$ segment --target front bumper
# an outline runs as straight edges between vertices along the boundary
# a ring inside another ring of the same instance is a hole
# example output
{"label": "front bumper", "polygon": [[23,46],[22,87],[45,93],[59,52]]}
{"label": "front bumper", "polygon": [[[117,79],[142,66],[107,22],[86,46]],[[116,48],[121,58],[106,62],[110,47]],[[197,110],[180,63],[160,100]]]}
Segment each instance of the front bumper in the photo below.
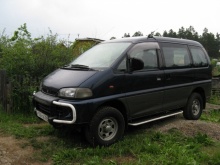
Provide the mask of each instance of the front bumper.
{"label": "front bumper", "polygon": [[55,119],[53,119],[53,122],[57,123],[66,124],[71,124],[75,123],[76,119],[76,111],[75,107],[71,104],[65,103],[54,101],[53,100],[53,104],[60,106],[69,107],[72,111],[72,120],[70,121]]}
{"label": "front bumper", "polygon": [[74,124],[77,118],[77,115],[75,106],[69,103],[63,102],[59,98],[47,95],[46,96],[43,92],[33,93],[33,102],[35,106],[35,110],[36,114],[40,114],[36,112],[39,112],[43,115],[36,115],[39,117],[44,120],[49,122],[50,123],[69,124]]}

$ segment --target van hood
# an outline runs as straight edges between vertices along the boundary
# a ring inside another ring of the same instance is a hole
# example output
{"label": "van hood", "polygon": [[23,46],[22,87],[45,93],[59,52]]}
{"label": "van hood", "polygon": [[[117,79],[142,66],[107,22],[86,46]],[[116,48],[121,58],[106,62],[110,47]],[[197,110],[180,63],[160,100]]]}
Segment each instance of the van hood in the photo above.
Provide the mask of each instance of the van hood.
{"label": "van hood", "polygon": [[42,88],[49,88],[57,91],[62,88],[67,87],[77,87],[85,81],[99,71],[93,71],[77,70],[59,69],[57,69],[57,70],[53,72],[46,77],[44,79],[42,83]]}

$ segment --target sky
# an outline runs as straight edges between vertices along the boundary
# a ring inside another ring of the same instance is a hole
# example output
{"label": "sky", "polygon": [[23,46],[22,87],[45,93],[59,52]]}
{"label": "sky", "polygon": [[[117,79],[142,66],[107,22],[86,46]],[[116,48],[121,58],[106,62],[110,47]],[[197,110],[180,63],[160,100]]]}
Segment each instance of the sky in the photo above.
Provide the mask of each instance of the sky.
{"label": "sky", "polygon": [[212,34],[220,33],[220,0],[168,0],[0,0],[0,35],[3,33],[12,36],[14,31],[23,24],[26,23],[28,31],[32,34],[32,37],[48,36],[49,32],[49,28],[55,35],[57,33],[59,37],[64,39],[75,40],[75,38],[85,38],[87,37],[108,40],[112,37],[121,38],[126,33],[130,33],[132,36],[135,32],[139,31],[146,35],[150,34],[153,30],[162,34],[165,30],[169,31],[171,29],[177,32],[181,27],[188,28],[191,26],[201,35],[206,27]]}

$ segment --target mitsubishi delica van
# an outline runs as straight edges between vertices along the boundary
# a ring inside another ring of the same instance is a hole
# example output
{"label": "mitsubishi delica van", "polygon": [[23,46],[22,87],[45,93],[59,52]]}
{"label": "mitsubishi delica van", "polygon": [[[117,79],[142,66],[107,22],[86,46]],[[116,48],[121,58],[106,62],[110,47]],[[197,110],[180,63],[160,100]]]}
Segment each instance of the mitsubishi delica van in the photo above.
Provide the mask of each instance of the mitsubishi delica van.
{"label": "mitsubishi delica van", "polygon": [[211,69],[209,56],[201,44],[195,41],[182,39],[148,36],[150,37],[140,37],[117,39],[103,42],[87,51],[74,60],[70,64],[56,70],[43,79],[41,84],[40,91],[34,93],[33,97],[34,111],[38,117],[48,122],[56,128],[67,125],[83,130],[86,138],[90,144],[95,145],[107,146],[112,144],[122,138],[127,125],[136,126],[171,116],[183,113],[184,118],[190,120],[195,120],[199,119],[209,97],[211,92]]}

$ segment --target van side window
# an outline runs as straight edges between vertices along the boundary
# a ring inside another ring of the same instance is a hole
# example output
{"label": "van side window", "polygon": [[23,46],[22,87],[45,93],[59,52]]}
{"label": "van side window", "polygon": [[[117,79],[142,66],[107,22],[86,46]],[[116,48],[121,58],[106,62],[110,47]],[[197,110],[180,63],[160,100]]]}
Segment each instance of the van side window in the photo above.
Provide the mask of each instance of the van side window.
{"label": "van side window", "polygon": [[158,68],[157,52],[156,49],[151,49],[147,50],[142,50],[138,52],[131,53],[130,57],[132,58],[136,58],[142,60],[144,63],[144,69],[154,69]]}
{"label": "van side window", "polygon": [[189,67],[191,65],[190,58],[187,47],[186,45],[173,44],[163,43],[161,44],[164,57],[165,65],[168,68],[182,68]]}
{"label": "van side window", "polygon": [[[159,65],[158,58],[157,50],[159,50],[160,49],[158,43],[156,42],[144,42],[142,43],[138,43],[136,44],[127,52],[128,58],[136,58],[142,60],[144,63],[144,68],[140,71],[152,69],[157,69]],[[126,62],[127,58],[124,58],[120,64],[119,65],[117,69],[119,71],[125,71],[127,68],[127,64]]]}
{"label": "van side window", "polygon": [[199,67],[208,66],[208,62],[206,56],[204,52],[201,48],[197,47],[190,46],[190,50],[192,55],[193,61],[194,66]]}

